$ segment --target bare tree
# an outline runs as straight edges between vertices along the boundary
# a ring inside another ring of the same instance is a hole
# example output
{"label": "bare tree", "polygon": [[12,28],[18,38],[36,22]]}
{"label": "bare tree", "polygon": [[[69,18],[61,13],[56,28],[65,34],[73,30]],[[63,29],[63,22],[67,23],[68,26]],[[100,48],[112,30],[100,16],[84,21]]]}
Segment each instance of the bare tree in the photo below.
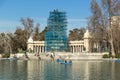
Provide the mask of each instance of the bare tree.
{"label": "bare tree", "polygon": [[[117,34],[114,32],[116,30],[113,30],[117,28],[115,26],[111,24],[112,22],[112,17],[115,16],[120,15],[120,0],[101,0],[103,8],[104,13],[105,17],[104,15],[104,21],[105,19],[107,23],[107,19],[109,24],[109,25],[106,24],[105,26],[108,26],[108,34],[109,41],[111,45],[111,50],[112,56],[115,56],[115,46],[117,45],[114,44],[115,40],[114,42],[115,38],[114,40],[115,37],[113,37]],[[109,16],[109,21],[108,19]],[[116,23],[116,25],[117,25],[117,24]]]}
{"label": "bare tree", "polygon": [[115,51],[118,42],[119,42],[118,38],[119,36],[117,32],[116,34],[116,30],[118,32],[119,29],[114,26],[118,26],[117,23],[113,25],[111,24],[112,22],[112,17],[115,16],[120,15],[120,0],[101,0],[101,5],[103,6],[98,5],[97,1],[96,0],[92,0],[91,4],[91,8],[92,16],[90,18],[89,23],[91,23],[91,26],[90,27],[93,33],[94,35],[95,33],[94,37],[96,38],[96,36],[99,37],[98,40],[100,40],[101,37],[101,42],[102,41],[105,40],[109,41],[111,48],[112,57],[113,56],[115,56],[116,50]]}
{"label": "bare tree", "polygon": [[35,28],[34,29],[33,40],[35,41],[39,41],[40,40],[40,36],[39,32],[40,34],[39,29],[40,24],[37,24]]}
{"label": "bare tree", "polygon": [[[104,17],[103,16],[102,11],[96,0],[92,0],[91,5],[91,9],[92,15],[89,20],[89,30],[91,31],[92,35],[93,36],[91,42],[92,40],[92,44],[93,43],[97,46],[96,50],[97,48],[97,51],[101,51],[103,49],[101,49],[103,45],[103,41],[105,38],[105,34],[104,36],[105,32],[105,28],[107,27],[103,25],[105,25],[104,21]],[[95,45],[90,46],[92,47]]]}
{"label": "bare tree", "polygon": [[22,18],[20,19],[22,20],[20,20],[23,26],[24,26],[24,30],[28,33],[26,33],[27,38],[29,38],[29,37],[33,31],[34,26],[33,23],[34,22],[33,19],[29,18],[26,19]]}

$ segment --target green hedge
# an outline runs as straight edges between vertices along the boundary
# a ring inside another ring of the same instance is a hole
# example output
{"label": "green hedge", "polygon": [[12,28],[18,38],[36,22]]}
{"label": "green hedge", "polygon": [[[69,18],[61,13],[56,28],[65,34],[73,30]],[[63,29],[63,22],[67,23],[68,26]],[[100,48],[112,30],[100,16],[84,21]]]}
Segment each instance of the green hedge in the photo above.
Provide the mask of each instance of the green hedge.
{"label": "green hedge", "polygon": [[[112,55],[106,54],[105,55],[104,53],[103,58],[108,58],[112,57]],[[120,60],[120,53],[116,53],[118,54],[115,54],[115,58],[119,58]]]}
{"label": "green hedge", "polygon": [[115,55],[115,58],[120,58],[120,53],[119,53]]}
{"label": "green hedge", "polygon": [[6,53],[2,55],[2,58],[9,58],[10,56],[10,54],[8,53]]}
{"label": "green hedge", "polygon": [[109,54],[105,54],[104,53],[103,58],[110,58],[110,55]]}
{"label": "green hedge", "polygon": [[18,53],[24,53],[26,52],[21,49],[23,48],[18,48]]}

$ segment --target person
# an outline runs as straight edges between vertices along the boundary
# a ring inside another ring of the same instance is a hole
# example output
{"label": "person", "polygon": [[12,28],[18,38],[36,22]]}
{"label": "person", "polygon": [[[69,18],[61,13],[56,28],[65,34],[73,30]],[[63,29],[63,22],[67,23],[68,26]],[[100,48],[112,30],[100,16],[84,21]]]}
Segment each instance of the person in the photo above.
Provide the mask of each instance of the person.
{"label": "person", "polygon": [[26,52],[25,50],[25,58],[29,58]]}
{"label": "person", "polygon": [[66,59],[65,62],[66,63],[67,63]]}
{"label": "person", "polygon": [[38,59],[41,60],[41,58],[42,57],[38,56]]}
{"label": "person", "polygon": [[67,62],[71,63],[72,61],[70,58],[70,56],[67,56],[66,60],[67,58]]}
{"label": "person", "polygon": [[50,56],[52,61],[53,59],[54,61],[54,57],[52,52]]}

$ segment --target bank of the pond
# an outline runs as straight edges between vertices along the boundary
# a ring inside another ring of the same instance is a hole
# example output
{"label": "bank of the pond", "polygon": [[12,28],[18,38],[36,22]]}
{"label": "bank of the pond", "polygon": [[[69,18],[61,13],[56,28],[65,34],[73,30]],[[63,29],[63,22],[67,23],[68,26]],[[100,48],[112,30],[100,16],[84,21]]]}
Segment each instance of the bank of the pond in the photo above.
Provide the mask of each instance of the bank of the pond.
{"label": "bank of the pond", "polygon": [[107,53],[75,53],[77,54],[69,53],[61,53],[60,52],[56,53],[52,54],[54,53],[50,54],[52,53],[42,53],[38,55],[39,54],[31,53],[27,53],[25,54],[23,53],[11,54],[10,57],[11,58],[17,57],[16,58],[25,60],[34,59],[47,60],[51,60],[51,58],[57,59],[60,58],[64,59],[68,59],[68,58],[72,60],[113,60],[111,58],[105,59],[103,57],[104,54],[109,54]]}

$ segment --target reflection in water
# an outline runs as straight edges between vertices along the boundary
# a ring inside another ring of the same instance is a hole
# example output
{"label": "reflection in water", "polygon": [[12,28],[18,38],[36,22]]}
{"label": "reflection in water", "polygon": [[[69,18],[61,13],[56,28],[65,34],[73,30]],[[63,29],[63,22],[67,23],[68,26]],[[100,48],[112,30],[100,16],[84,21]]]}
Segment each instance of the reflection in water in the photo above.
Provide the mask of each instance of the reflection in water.
{"label": "reflection in water", "polygon": [[0,60],[0,80],[119,80],[120,78],[119,76],[120,72],[120,63],[117,63],[113,61],[73,61],[73,63],[72,65],[68,65],[60,64],[56,62],[47,61],[31,60],[27,61],[21,60],[16,61],[14,60]]}
{"label": "reflection in water", "polygon": [[20,80],[18,79],[26,80],[27,74],[27,62],[26,61],[22,62],[18,62],[13,60],[14,61],[6,60],[0,60],[0,80]]}

